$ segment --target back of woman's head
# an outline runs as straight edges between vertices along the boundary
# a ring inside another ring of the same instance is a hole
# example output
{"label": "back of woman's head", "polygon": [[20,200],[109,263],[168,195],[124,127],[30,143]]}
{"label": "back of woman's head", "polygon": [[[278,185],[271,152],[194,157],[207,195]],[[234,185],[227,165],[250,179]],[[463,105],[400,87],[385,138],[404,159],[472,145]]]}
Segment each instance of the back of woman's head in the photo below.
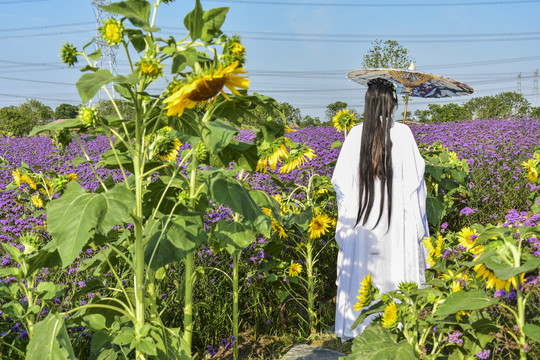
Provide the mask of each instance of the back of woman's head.
{"label": "back of woman's head", "polygon": [[374,180],[378,178],[381,182],[380,211],[376,226],[377,226],[382,216],[385,197],[387,197],[388,211],[388,223],[390,223],[392,196],[392,178],[393,174],[391,154],[392,144],[390,136],[390,130],[392,126],[393,113],[398,103],[393,84],[387,80],[379,78],[368,81],[368,89],[366,93],[364,117],[360,149],[359,186],[359,208],[357,216],[357,223],[365,224],[372,209],[375,196],[374,191]]}

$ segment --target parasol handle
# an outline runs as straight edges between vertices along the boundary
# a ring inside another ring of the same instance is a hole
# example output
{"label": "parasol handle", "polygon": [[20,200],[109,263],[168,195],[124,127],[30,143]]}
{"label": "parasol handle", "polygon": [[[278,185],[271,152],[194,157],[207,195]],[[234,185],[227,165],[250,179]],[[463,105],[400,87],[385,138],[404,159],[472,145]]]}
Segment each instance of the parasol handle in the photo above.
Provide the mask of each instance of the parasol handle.
{"label": "parasol handle", "polygon": [[407,115],[407,111],[409,96],[409,94],[411,90],[411,88],[407,87],[406,90],[405,106],[404,111],[404,117],[402,123],[406,124],[405,123]]}

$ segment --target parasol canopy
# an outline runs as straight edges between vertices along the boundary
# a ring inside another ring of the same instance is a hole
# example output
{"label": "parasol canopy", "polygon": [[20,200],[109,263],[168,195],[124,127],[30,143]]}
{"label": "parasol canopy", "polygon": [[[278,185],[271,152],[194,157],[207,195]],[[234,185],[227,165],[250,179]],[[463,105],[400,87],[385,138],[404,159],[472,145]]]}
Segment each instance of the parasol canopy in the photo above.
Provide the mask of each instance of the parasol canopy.
{"label": "parasol canopy", "polygon": [[404,122],[406,118],[408,101],[409,96],[428,98],[438,98],[465,95],[471,94],[475,91],[471,87],[459,81],[449,78],[443,76],[415,71],[414,63],[407,69],[365,69],[355,70],[347,73],[347,77],[351,80],[357,83],[367,85],[367,81],[377,78],[383,78],[392,82],[397,86],[396,92],[399,94],[406,94],[404,117]]}

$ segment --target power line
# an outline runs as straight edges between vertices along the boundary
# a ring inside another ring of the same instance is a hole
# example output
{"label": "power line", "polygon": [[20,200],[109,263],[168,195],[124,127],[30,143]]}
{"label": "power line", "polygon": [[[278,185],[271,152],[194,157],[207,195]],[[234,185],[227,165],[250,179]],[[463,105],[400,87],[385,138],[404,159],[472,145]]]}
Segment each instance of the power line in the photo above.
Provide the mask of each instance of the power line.
{"label": "power line", "polygon": [[0,2],[0,5],[4,5],[15,4],[23,5],[29,3],[41,2],[52,1],[50,0],[10,0],[8,1],[4,1]]}
{"label": "power line", "polygon": [[207,2],[228,3],[234,3],[250,5],[262,5],[285,6],[299,6],[322,7],[405,7],[445,7],[468,6],[482,6],[505,5],[511,5],[531,3],[536,3],[540,2],[539,0],[526,0],[504,1],[469,2],[457,2],[453,3],[443,2],[427,2],[419,3],[415,2],[403,3],[398,2],[390,3],[335,3],[313,2],[268,1],[252,0],[204,0]]}
{"label": "power line", "polygon": [[0,32],[18,31],[37,30],[52,28],[70,27],[73,26],[85,26],[95,24],[92,22],[78,22],[76,23],[61,24],[51,25],[36,26],[30,27],[17,28],[5,29],[0,29]]}

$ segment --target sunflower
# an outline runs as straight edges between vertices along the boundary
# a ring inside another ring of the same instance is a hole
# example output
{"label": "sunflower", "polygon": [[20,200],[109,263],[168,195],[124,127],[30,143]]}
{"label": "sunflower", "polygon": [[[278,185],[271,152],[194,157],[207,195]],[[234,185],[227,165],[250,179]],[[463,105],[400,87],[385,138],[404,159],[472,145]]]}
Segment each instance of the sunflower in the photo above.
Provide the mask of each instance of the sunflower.
{"label": "sunflower", "polygon": [[276,139],[273,143],[262,142],[264,143],[258,148],[259,158],[256,169],[257,172],[261,172],[266,173],[267,169],[267,166],[270,166],[271,170],[275,170],[279,161],[290,156],[286,144],[290,146],[290,140],[284,137]]}
{"label": "sunflower", "polygon": [[178,139],[171,137],[170,132],[172,130],[169,126],[165,126],[154,133],[147,136],[146,144],[150,143],[148,150],[150,154],[150,158],[157,157],[162,159],[168,162],[175,161],[177,157],[180,146],[182,145]]}
{"label": "sunflower", "polygon": [[467,250],[468,251],[474,247],[475,245],[475,241],[478,236],[478,234],[475,229],[471,229],[470,227],[464,227],[458,234],[458,240],[460,245],[464,246]]}
{"label": "sunflower", "polygon": [[158,157],[168,162],[175,161],[177,157],[179,149],[181,145],[180,141],[178,139],[174,138],[173,139],[169,139],[161,144],[161,148],[154,154]]}
{"label": "sunflower", "polygon": [[280,225],[279,224],[276,220],[272,219],[272,225],[271,225],[273,230],[279,234],[280,239],[286,238],[288,237],[287,233],[284,228]]}
{"label": "sunflower", "polygon": [[298,276],[302,271],[302,265],[298,263],[292,263],[292,261],[288,272],[289,276],[293,276],[291,277]]}
{"label": "sunflower", "polygon": [[30,187],[31,189],[36,190],[37,188],[37,182],[29,176],[25,174],[23,174],[20,178],[20,182],[27,183]]}
{"label": "sunflower", "polygon": [[68,183],[69,182],[77,180],[78,177],[77,174],[73,173],[70,173],[68,176],[67,181],[68,179]]}
{"label": "sunflower", "polygon": [[330,218],[327,214],[320,214],[312,218],[308,228],[310,239],[315,239],[319,238],[323,235],[328,232],[335,222],[334,223],[334,219]]}
{"label": "sunflower", "polygon": [[[481,280],[486,280],[486,288],[488,289],[495,288],[495,290],[501,290],[510,291],[511,286],[517,289],[518,283],[515,276],[514,276],[507,280],[500,279],[490,270],[483,264],[481,263],[474,266],[473,270],[477,273],[476,278],[481,278]],[[524,281],[525,274],[523,272],[519,277],[519,283],[525,282]]]}
{"label": "sunflower", "polygon": [[108,20],[103,23],[99,30],[100,30],[102,37],[106,42],[109,46],[119,45],[123,38],[124,30],[124,26],[122,22],[113,18],[109,18]]}
{"label": "sunflower", "polygon": [[433,245],[433,241],[431,237],[425,237],[423,241],[423,243],[428,253],[426,255],[426,261],[427,265],[431,267],[435,265],[436,261],[441,255],[443,242],[444,240],[441,234],[439,234],[438,237],[437,242],[435,246]]}
{"label": "sunflower", "polygon": [[290,156],[284,159],[282,165],[280,169],[280,173],[285,174],[283,173],[288,173],[296,168],[299,168],[309,161],[313,159],[316,155],[312,149],[302,145],[299,148],[295,149],[290,152]]}
{"label": "sunflower", "polygon": [[17,185],[18,186],[20,186],[21,180],[21,174],[18,169],[13,171],[12,170],[12,175],[13,179]]}
{"label": "sunflower", "polygon": [[393,300],[391,303],[387,304],[387,305],[384,312],[382,316],[382,326],[385,328],[391,329],[395,328],[398,324],[398,320],[397,306],[396,304]]}
{"label": "sunflower", "polygon": [[525,161],[522,162],[522,166],[528,171],[527,177],[528,175],[529,180],[535,183],[538,181],[538,171],[536,167],[537,163],[538,162],[534,159],[529,159],[529,160],[525,162]]}
{"label": "sunflower", "polygon": [[223,90],[225,86],[234,94],[241,96],[241,93],[236,89],[248,89],[249,85],[249,81],[239,74],[246,74],[243,67],[238,67],[238,62],[236,61],[224,68],[222,63],[217,69],[213,68],[203,69],[196,63],[192,74],[187,78],[185,82],[174,87],[171,95],[162,101],[166,104],[167,116],[181,116],[186,108],[190,109],[198,105],[206,104],[211,105],[216,99],[220,92],[226,99],[230,100]]}
{"label": "sunflower", "polygon": [[332,119],[334,126],[337,130],[337,131],[341,131],[348,132],[355,124],[357,119],[354,113],[350,113],[349,109],[345,110],[340,110]]}
{"label": "sunflower", "polygon": [[446,274],[442,273],[439,277],[448,280],[453,280],[451,288],[452,292],[457,292],[463,289],[464,286],[469,279],[467,275],[465,274],[460,273],[454,274],[452,270],[448,269]]}
{"label": "sunflower", "polygon": [[358,300],[354,305],[354,311],[358,311],[370,303],[373,299],[374,289],[372,281],[372,274],[370,273],[364,277],[360,285],[357,298]]}
{"label": "sunflower", "polygon": [[32,204],[37,208],[42,208],[44,205],[43,200],[37,195],[33,195],[31,198]]}

